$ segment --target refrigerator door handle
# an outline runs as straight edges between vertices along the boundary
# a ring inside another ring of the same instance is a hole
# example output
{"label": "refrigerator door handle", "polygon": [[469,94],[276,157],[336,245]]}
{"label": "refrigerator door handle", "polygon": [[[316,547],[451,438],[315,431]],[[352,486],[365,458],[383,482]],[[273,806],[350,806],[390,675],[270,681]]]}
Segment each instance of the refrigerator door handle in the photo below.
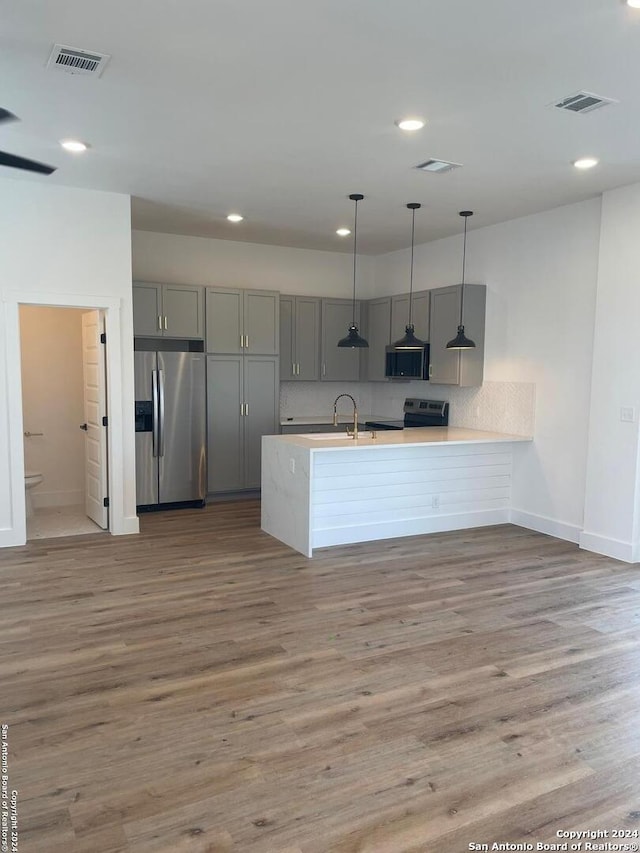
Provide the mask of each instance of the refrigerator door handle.
{"label": "refrigerator door handle", "polygon": [[158,454],[161,458],[164,456],[165,446],[165,431],[164,427],[165,409],[165,395],[164,370],[160,369],[158,371],[158,399],[159,403],[158,407],[159,415],[159,450]]}
{"label": "refrigerator door handle", "polygon": [[154,458],[158,456],[159,438],[159,422],[158,399],[158,393],[157,370],[152,370],[151,380],[152,378],[152,450]]}

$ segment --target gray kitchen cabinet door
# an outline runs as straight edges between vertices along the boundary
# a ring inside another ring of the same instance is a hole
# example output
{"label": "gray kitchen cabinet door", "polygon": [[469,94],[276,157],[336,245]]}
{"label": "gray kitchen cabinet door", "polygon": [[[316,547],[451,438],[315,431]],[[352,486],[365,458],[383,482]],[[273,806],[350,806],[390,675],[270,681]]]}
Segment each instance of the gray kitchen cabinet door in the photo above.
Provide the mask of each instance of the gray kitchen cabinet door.
{"label": "gray kitchen cabinet door", "polygon": [[204,339],[204,289],[197,286],[168,284],[163,286],[164,337],[169,337],[187,339]]}
{"label": "gray kitchen cabinet door", "polygon": [[320,334],[321,300],[315,297],[280,296],[280,379],[284,381],[303,380],[311,381],[319,379],[320,351]]}
{"label": "gray kitchen cabinet door", "polygon": [[[415,334],[418,339],[429,342],[430,291],[420,291],[413,294],[412,305],[412,320],[415,330]],[[409,321],[409,294],[403,294],[392,297],[391,314],[391,343],[395,342],[404,336],[406,327]]]}
{"label": "gray kitchen cabinet door", "polygon": [[134,282],[132,291],[133,303],[133,314],[134,336],[159,337],[163,336],[162,285],[144,282]]}
{"label": "gray kitchen cabinet door", "polygon": [[320,334],[321,312],[321,299],[314,297],[296,297],[295,312],[295,360],[297,364],[296,379],[311,381],[319,379],[320,373]]}
{"label": "gray kitchen cabinet door", "polygon": [[[360,348],[339,348],[337,344],[339,340],[347,336],[353,317],[351,300],[329,299],[322,299],[322,320],[321,379],[327,381],[358,381],[360,376]],[[356,324],[359,325],[359,303],[356,303]]]}
{"label": "gray kitchen cabinet door", "polygon": [[368,381],[385,381],[385,361],[386,355],[385,348],[390,344],[391,314],[391,301],[390,297],[386,297],[368,301],[363,307],[366,311],[366,323],[363,311],[363,333],[369,344],[369,348],[363,350],[366,367],[365,375]]}
{"label": "gray kitchen cabinet door", "polygon": [[244,487],[248,489],[261,488],[261,451],[262,435],[279,434],[279,381],[278,358],[265,356],[244,356],[244,398],[245,402],[244,431]]}
{"label": "gray kitchen cabinet door", "polygon": [[450,384],[464,386],[480,386],[483,379],[486,285],[465,284],[464,291],[463,321],[466,335],[475,342],[476,348],[469,350],[446,350],[446,343],[455,337],[460,318],[461,285],[436,289],[431,291],[430,338],[430,381],[435,384]]}
{"label": "gray kitchen cabinet door", "polygon": [[243,364],[244,360],[242,356],[216,356],[207,356],[207,437],[208,459],[208,491],[212,493],[241,490],[244,486],[244,449],[243,382]]}
{"label": "gray kitchen cabinet door", "polygon": [[243,324],[244,344],[243,349],[246,354],[277,355],[279,351],[279,294],[274,291],[253,291],[245,290],[243,294]]}
{"label": "gray kitchen cabinet door", "polygon": [[294,356],[294,333],[295,311],[295,297],[291,296],[281,296],[279,303],[279,343],[280,365],[280,380],[287,381],[297,378],[295,375],[296,366]]}
{"label": "gray kitchen cabinet door", "polygon": [[207,353],[243,354],[243,330],[243,291],[236,289],[206,288],[206,339]]}

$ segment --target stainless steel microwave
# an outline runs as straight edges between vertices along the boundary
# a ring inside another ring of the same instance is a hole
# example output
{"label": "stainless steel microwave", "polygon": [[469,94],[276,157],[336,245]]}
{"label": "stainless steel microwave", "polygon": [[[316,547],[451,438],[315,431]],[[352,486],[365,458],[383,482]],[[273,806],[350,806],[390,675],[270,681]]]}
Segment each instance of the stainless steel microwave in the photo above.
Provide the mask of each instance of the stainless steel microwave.
{"label": "stainless steel microwave", "polygon": [[397,349],[392,346],[386,347],[385,362],[385,376],[389,378],[397,378],[429,380],[429,345],[425,344],[422,348],[410,350]]}

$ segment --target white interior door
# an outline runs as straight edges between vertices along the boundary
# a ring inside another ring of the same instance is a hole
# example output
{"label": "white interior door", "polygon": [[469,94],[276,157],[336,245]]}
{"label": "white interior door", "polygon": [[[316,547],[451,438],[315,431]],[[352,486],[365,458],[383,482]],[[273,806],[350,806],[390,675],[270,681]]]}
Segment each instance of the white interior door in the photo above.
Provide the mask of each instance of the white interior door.
{"label": "white interior door", "polygon": [[82,317],[84,417],[85,421],[81,428],[85,430],[85,500],[86,514],[101,528],[108,529],[108,511],[104,500],[108,494],[107,449],[107,430],[103,423],[103,417],[107,416],[106,395],[105,345],[101,344],[100,338],[104,325],[100,310],[85,312]]}

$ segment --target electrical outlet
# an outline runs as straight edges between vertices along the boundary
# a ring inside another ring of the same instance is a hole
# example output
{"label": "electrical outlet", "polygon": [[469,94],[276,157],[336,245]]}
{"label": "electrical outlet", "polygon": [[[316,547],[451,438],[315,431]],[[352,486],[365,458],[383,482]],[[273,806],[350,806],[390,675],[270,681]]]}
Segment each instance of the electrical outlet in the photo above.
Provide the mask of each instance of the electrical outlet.
{"label": "electrical outlet", "polygon": [[436,495],[432,496],[432,508],[435,509],[439,509],[440,507],[440,497]]}
{"label": "electrical outlet", "polygon": [[295,459],[290,457],[289,462],[289,467],[290,473],[294,474],[295,472]]}
{"label": "electrical outlet", "polygon": [[624,422],[635,422],[635,411],[633,407],[622,407],[620,411],[620,420]]}

